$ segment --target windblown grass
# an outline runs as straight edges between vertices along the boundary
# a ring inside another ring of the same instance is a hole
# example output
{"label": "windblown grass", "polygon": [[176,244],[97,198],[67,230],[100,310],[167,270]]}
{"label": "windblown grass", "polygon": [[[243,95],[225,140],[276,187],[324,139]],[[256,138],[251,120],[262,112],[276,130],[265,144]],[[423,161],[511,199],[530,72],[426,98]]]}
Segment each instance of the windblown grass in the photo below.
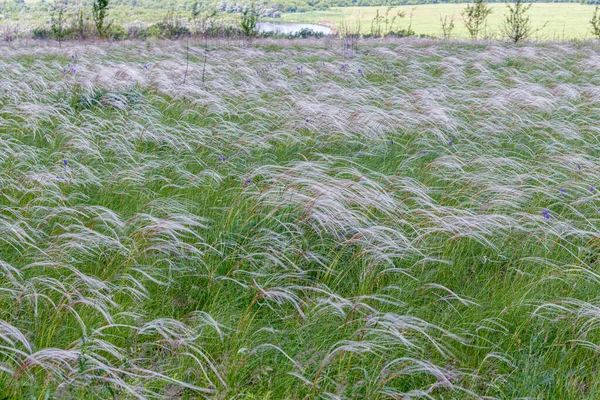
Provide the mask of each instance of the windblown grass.
{"label": "windblown grass", "polygon": [[251,48],[219,47],[211,50],[202,83],[203,47],[192,43],[187,81],[184,43],[67,44],[62,48],[19,42],[0,48],[0,398],[154,398],[323,399],[498,398],[594,399],[600,397],[600,381],[597,376],[599,287],[598,113],[600,109],[600,58],[596,44],[515,45],[405,40],[361,44],[355,59],[344,61],[338,41],[305,42],[261,41]]}

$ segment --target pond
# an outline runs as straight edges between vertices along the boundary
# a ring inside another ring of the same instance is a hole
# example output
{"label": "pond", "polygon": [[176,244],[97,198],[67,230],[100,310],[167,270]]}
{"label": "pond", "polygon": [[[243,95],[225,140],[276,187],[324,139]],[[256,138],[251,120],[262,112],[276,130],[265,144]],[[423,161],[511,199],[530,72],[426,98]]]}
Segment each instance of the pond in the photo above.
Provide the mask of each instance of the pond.
{"label": "pond", "polygon": [[332,29],[328,27],[320,25],[315,24],[295,23],[281,23],[265,22],[261,22],[257,24],[257,29],[261,32],[274,32],[284,34],[293,34],[298,32],[305,28],[327,35],[332,34]]}

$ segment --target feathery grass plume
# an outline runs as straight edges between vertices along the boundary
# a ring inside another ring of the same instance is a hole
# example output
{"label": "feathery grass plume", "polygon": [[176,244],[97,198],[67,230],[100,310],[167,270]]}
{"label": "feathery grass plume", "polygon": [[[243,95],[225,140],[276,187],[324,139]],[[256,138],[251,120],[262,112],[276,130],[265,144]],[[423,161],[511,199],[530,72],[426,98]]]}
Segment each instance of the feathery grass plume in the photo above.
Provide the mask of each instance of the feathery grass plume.
{"label": "feathery grass plume", "polygon": [[[291,395],[306,398],[594,398],[600,395],[593,371],[598,344],[597,274],[600,215],[596,195],[597,114],[600,92],[594,85],[600,62],[593,43],[525,44],[518,48],[502,42],[467,43],[388,38],[376,43],[367,41],[345,61],[343,50],[309,38],[301,44],[256,38],[253,47],[238,48],[216,41],[203,83],[195,59],[202,61],[203,46],[190,39],[188,79],[183,83],[187,45],[177,42],[63,43],[63,47],[7,43],[0,58],[2,107],[0,125],[0,397],[115,398],[284,398]],[[75,73],[61,72],[75,63]]]}

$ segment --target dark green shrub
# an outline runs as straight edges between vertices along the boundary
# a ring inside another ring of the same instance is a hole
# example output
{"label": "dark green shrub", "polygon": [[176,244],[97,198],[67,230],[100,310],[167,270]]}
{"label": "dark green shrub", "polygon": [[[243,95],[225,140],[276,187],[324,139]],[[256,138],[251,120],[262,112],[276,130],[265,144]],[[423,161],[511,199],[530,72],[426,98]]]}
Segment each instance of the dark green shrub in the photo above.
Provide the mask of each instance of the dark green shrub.
{"label": "dark green shrub", "polygon": [[128,34],[124,27],[120,25],[112,25],[108,34],[108,37],[113,40],[124,40],[128,38]]}
{"label": "dark green shrub", "polygon": [[190,31],[188,27],[184,25],[183,21],[171,12],[169,12],[162,21],[159,22],[148,27],[148,34],[153,37],[160,39],[176,39],[184,37],[190,35]]}
{"label": "dark green shrub", "polygon": [[294,36],[296,37],[305,38],[311,37],[320,38],[324,36],[325,35],[321,32],[314,31],[313,29],[308,28],[304,28],[297,32],[296,32]]}
{"label": "dark green shrub", "polygon": [[83,10],[81,9],[75,13],[73,19],[71,28],[73,32],[75,38],[82,40],[84,40],[90,36],[91,36],[93,28],[90,22],[89,17],[85,15]]}
{"label": "dark green shrub", "polygon": [[256,26],[258,22],[259,15],[253,4],[249,8],[245,8],[241,16],[241,27],[242,31],[246,37],[250,38],[256,35]]}
{"label": "dark green shrub", "polygon": [[65,40],[66,36],[65,21],[66,23],[66,5],[59,0],[56,0],[53,4],[51,8],[51,23],[51,32],[52,38],[56,39],[59,43],[60,48],[63,40]]}
{"label": "dark green shrub", "polygon": [[110,31],[110,23],[106,23],[106,17],[108,10],[109,0],[93,0],[92,7],[92,17],[98,33],[99,37],[105,37],[106,33]]}
{"label": "dark green shrub", "polygon": [[51,37],[51,31],[48,29],[44,27],[36,27],[32,29],[32,38],[38,40],[43,40],[47,39]]}
{"label": "dark green shrub", "polygon": [[144,40],[151,36],[147,27],[143,26],[130,26],[129,25],[127,34],[128,38],[133,39],[139,39]]}

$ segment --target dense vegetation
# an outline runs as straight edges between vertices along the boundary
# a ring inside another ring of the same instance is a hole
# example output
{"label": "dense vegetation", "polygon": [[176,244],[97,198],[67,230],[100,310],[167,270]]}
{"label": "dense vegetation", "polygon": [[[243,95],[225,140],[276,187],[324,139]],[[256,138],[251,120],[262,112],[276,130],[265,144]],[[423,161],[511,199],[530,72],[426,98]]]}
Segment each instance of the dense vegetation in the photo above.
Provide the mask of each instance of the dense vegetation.
{"label": "dense vegetation", "polygon": [[527,45],[420,40],[361,42],[351,58],[345,58],[341,42],[331,38],[319,41],[256,41],[252,47],[233,47],[224,42],[122,42],[65,42],[62,46],[1,43],[0,124],[0,398],[122,399],[133,398],[226,398],[249,399],[312,398],[371,399],[414,398],[459,399],[500,398],[597,399],[600,395],[598,364],[600,201],[598,189],[600,66],[599,48],[594,43]]}
{"label": "dense vegetation", "polygon": [[[261,11],[262,16],[279,18],[282,13],[289,13],[304,12],[329,9],[333,7],[376,6],[384,7],[391,6],[429,4],[454,4],[465,3],[465,0],[259,0],[254,2]],[[197,0],[111,0],[111,5],[122,9],[134,14],[142,10],[146,11],[151,10],[159,11],[163,14],[168,11],[188,11],[192,9]],[[40,15],[47,10],[51,0],[44,0],[34,3],[26,3],[22,0],[1,0],[0,5],[0,19],[23,19],[27,14]],[[226,14],[239,13],[252,2],[241,0],[233,1],[221,0],[209,2],[201,2],[204,6]],[[600,4],[600,0],[564,0],[544,1],[532,0],[533,3],[556,2],[587,4]],[[63,0],[66,4],[91,8],[92,0]],[[490,0],[489,2],[505,3],[500,0]]]}

